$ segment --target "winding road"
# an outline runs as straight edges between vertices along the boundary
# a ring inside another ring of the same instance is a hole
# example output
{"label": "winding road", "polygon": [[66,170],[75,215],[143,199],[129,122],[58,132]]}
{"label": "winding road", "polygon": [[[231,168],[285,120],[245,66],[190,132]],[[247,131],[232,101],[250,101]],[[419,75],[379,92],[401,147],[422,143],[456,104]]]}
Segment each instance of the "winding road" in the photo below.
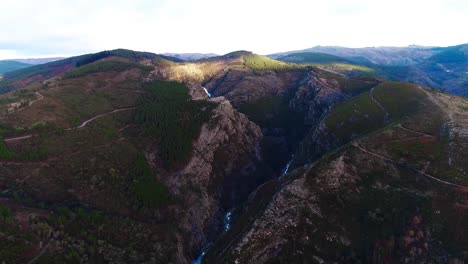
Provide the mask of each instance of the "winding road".
{"label": "winding road", "polygon": [[17,112],[22,110],[33,105],[35,103],[44,99],[44,96],[38,92],[35,92],[35,94],[38,98],[38,99],[31,101],[30,101],[26,107],[20,108],[17,110]]}
{"label": "winding road", "polygon": [[[78,126],[65,129],[65,131],[69,131],[71,130],[83,128],[90,123],[95,120],[102,117],[115,113],[124,111],[128,111],[136,109],[136,107],[132,107],[130,108],[124,108],[113,110],[113,111],[98,115],[91,118],[83,122]],[[30,135],[21,136],[17,137],[9,138],[4,139],[4,142],[8,143],[12,143],[16,141],[20,141],[26,139],[32,138],[35,135],[30,134]]]}

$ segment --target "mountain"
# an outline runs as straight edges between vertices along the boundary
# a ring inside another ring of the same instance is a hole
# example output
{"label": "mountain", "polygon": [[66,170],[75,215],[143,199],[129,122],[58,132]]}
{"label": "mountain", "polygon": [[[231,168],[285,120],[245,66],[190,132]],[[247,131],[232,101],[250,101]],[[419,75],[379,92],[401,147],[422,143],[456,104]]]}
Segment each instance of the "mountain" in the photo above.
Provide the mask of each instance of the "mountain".
{"label": "mountain", "polygon": [[315,66],[328,71],[349,76],[378,76],[374,68],[378,68],[374,65],[368,66],[364,64],[360,64],[344,58],[324,53],[306,52],[299,53],[293,53],[283,56],[277,58],[277,60],[286,62],[302,64]]}
{"label": "mountain", "polygon": [[288,52],[287,55],[276,54],[271,56],[283,61],[314,65],[327,70],[351,76],[369,76],[387,79],[407,82],[411,82],[445,91],[457,95],[468,96],[468,90],[467,75],[468,69],[467,50],[468,44],[443,48],[439,47],[417,47],[412,46],[405,48],[372,48],[354,49],[335,47],[316,47],[308,50],[316,51],[329,52],[328,56],[334,56],[321,60],[317,56],[324,58],[323,55],[319,55],[315,52],[304,52],[294,53]]}
{"label": "mountain", "polygon": [[185,61],[190,61],[204,59],[212,57],[219,56],[219,55],[212,53],[170,53],[164,53],[164,55],[181,59]]}
{"label": "mountain", "polygon": [[28,68],[7,73],[1,81],[0,79],[0,94],[5,92],[24,87],[34,82],[41,82],[76,68],[93,62],[99,60],[111,57],[118,57],[129,60],[133,62],[136,62],[140,60],[152,60],[156,63],[157,61],[161,63],[172,62],[180,62],[183,60],[162,55],[158,55],[153,53],[132,51],[123,49],[118,49],[116,50],[99,52],[99,53],[83,55],[33,66]]}
{"label": "mountain", "polygon": [[[276,60],[244,50],[193,61],[185,61],[170,56],[120,49],[79,56],[7,73],[1,83],[4,87],[0,101],[0,259],[8,263],[28,262],[65,263],[83,262],[140,263],[234,263],[374,262],[415,260],[454,261],[466,258],[467,186],[465,153],[468,146],[467,100],[413,84],[388,81],[367,76],[350,76],[323,65],[356,64],[352,61],[321,54],[305,55],[310,60],[304,64]],[[456,60],[459,54],[455,51],[442,57]]]}
{"label": "mountain", "polygon": [[279,178],[269,181],[256,190],[230,232],[223,236],[207,253],[204,263],[315,263],[344,263],[365,262],[374,263],[397,262],[423,263],[430,260],[436,262],[454,262],[466,259],[467,231],[465,223],[468,219],[466,211],[467,192],[466,161],[464,151],[468,145],[467,100],[409,84],[383,83],[378,86],[336,106],[310,133],[301,145],[294,159],[298,161],[293,171]]}
{"label": "mountain", "polygon": [[24,63],[36,65],[41,64],[47,63],[51,62],[66,59],[63,57],[52,57],[50,58],[36,58],[18,59],[14,59],[14,61],[16,61]]}
{"label": "mountain", "polygon": [[7,72],[16,70],[32,66],[31,64],[28,64],[10,60],[1,60],[0,63],[0,74],[3,74]]}
{"label": "mountain", "polygon": [[276,58],[294,53],[305,52],[315,52],[329,54],[351,60],[358,63],[371,63],[380,65],[401,66],[415,65],[437,53],[442,48],[436,47],[413,46],[403,47],[376,47],[356,48],[352,48],[328,46],[318,46],[311,48],[298,51],[293,51],[269,55],[269,57]]}

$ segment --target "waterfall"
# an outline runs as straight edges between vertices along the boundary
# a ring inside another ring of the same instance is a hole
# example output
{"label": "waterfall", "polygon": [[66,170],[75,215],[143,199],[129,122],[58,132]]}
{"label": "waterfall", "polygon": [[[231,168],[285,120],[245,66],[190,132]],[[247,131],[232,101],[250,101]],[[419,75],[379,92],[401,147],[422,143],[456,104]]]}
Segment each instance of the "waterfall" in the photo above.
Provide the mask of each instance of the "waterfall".
{"label": "waterfall", "polygon": [[202,87],[207,95],[209,96],[207,97],[211,97],[211,95],[208,90],[204,87],[202,85]]}

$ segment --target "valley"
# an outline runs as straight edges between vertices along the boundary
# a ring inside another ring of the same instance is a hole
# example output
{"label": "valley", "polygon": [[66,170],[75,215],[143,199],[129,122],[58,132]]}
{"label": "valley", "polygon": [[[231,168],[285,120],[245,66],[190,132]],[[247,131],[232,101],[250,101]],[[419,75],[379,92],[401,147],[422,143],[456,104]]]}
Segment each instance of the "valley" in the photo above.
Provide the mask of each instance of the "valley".
{"label": "valley", "polygon": [[[468,181],[466,151],[468,147],[468,99],[428,88],[425,83],[417,84],[384,80],[379,68],[337,56],[310,54],[284,54],[277,60],[241,50],[223,55],[185,54],[197,60],[185,61],[178,57],[119,49],[64,59],[7,73],[0,82],[0,257],[8,263],[348,263],[422,262],[441,263],[467,259]],[[441,60],[427,50],[421,50],[422,58],[411,58],[410,67],[420,67],[427,58]],[[450,84],[465,91],[464,85]]]}

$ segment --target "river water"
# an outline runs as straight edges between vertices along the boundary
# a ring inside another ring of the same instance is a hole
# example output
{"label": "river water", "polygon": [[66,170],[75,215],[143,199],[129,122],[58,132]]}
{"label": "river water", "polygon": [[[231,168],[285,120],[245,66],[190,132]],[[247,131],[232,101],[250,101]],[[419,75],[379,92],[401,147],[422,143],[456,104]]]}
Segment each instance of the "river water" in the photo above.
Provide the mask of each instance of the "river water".
{"label": "river water", "polygon": [[209,96],[207,97],[211,97],[212,96],[209,92],[205,87],[202,87],[207,95]]}
{"label": "river water", "polygon": [[[232,225],[232,209],[226,212],[224,219],[224,232],[228,232],[231,229]],[[209,243],[208,245],[203,248],[201,253],[200,254],[196,259],[192,261],[192,264],[201,264],[202,262],[203,257],[208,249],[210,245]],[[287,163],[281,173],[280,178],[281,178],[289,172],[290,165],[292,164],[294,158],[294,154],[288,163]],[[206,89],[206,88],[203,87],[209,96],[211,96]]]}

